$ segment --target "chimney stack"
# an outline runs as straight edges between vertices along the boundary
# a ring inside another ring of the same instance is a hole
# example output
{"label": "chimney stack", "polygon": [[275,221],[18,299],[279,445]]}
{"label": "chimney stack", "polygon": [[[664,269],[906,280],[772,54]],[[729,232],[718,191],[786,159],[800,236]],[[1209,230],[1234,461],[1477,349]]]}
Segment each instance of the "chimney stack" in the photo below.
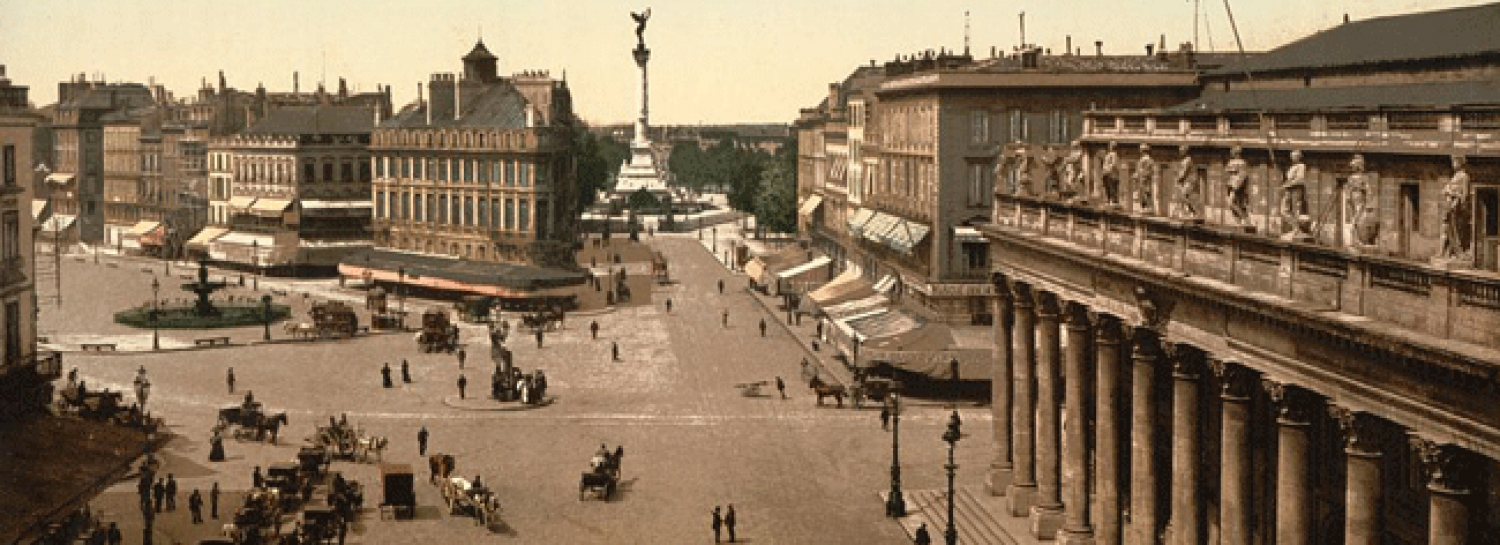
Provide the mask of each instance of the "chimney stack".
{"label": "chimney stack", "polygon": [[1096,52],[1096,56],[1102,57],[1102,50],[1103,40],[1095,40]]}
{"label": "chimney stack", "polygon": [[293,77],[293,93],[295,94],[299,92],[299,73],[294,70]]}
{"label": "chimney stack", "polygon": [[838,100],[839,100],[840,86],[838,83],[829,83],[828,109],[831,111],[839,107]]}
{"label": "chimney stack", "polygon": [[1149,43],[1145,45],[1146,56],[1151,57],[1154,51],[1154,44]]}
{"label": "chimney stack", "polygon": [[1066,47],[1065,48],[1065,55],[1071,55],[1073,51],[1073,48],[1071,40],[1071,35],[1066,35],[1065,38]]}

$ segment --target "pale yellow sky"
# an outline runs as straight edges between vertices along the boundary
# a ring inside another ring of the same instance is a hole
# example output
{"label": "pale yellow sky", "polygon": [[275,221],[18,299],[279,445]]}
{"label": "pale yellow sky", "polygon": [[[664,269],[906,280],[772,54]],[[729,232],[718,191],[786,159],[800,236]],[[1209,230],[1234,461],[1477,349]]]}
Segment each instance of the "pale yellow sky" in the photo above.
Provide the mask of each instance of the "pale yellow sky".
{"label": "pale yellow sky", "polygon": [[[1061,51],[1066,34],[1087,52],[1096,38],[1105,41],[1105,53],[1139,53],[1165,33],[1170,47],[1194,38],[1194,0],[1053,0],[1040,2],[845,0],[677,0],[630,3],[608,0],[472,0],[450,1],[370,0],[343,3],[319,0],[15,0],[0,8],[0,62],[14,82],[32,87],[32,100],[40,105],[55,101],[57,83],[76,73],[101,74],[109,81],[158,81],[179,96],[194,94],[202,77],[214,82],[222,68],[231,86],[249,90],[262,81],[272,91],[290,90],[294,70],[308,90],[323,76],[331,89],[343,75],[356,90],[391,84],[398,106],[415,98],[417,84],[433,72],[454,72],[480,32],[506,72],[543,68],[560,77],[565,70],[580,115],[594,123],[626,122],[633,117],[636,75],[629,51],[636,39],[629,12],[653,8],[645,37],[651,49],[652,124],[791,121],[801,107],[816,105],[831,81],[840,80],[857,65],[932,48],[962,49],[966,9],[970,12],[972,51],[978,56],[1019,43],[1018,13],[1025,11],[1027,41]],[[1346,12],[1354,19],[1486,3],[1472,0],[1380,0],[1230,1],[1247,49],[1268,49],[1339,23]],[[1231,50],[1233,43],[1223,0],[1200,0],[1205,16],[1198,26],[1200,50]]]}

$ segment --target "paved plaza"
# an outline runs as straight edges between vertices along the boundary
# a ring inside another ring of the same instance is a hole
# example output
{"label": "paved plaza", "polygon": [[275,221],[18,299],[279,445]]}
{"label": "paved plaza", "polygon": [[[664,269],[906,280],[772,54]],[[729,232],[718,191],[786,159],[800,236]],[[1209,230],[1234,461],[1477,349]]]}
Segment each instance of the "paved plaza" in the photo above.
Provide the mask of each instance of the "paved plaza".
{"label": "paved plaza", "polygon": [[[518,543],[710,543],[709,513],[715,505],[733,504],[739,516],[738,536],[752,543],[901,543],[908,539],[900,526],[884,517],[880,493],[888,489],[892,437],[880,428],[877,409],[818,407],[798,376],[805,347],[784,327],[744,290],[744,277],[727,271],[694,235],[661,235],[644,239],[669,257],[674,284],[656,287],[652,304],[568,317],[564,329],[547,334],[541,349],[530,336],[511,337],[516,364],[526,371],[545,369],[553,403],[529,411],[495,411],[471,400],[459,403],[455,381],[464,372],[473,396],[488,385],[490,349],[482,327],[465,325],[462,338],[469,356],[464,370],[451,354],[419,354],[409,334],[387,334],[342,341],[240,345],[222,349],[108,354],[69,352],[64,358],[91,386],[127,390],[137,368],[145,366],[154,384],[148,407],[176,436],[164,449],[165,471],[176,474],[185,495],[216,482],[230,494],[247,490],[253,467],[289,460],[317,424],[341,413],[367,433],[391,437],[384,460],[411,463],[419,472],[416,520],[382,520],[373,506],[381,502],[376,464],[336,461],[334,469],[365,484],[367,507],[351,530],[350,543],[476,542],[490,540]],[[64,260],[64,306],[42,310],[42,335],[144,335],[107,322],[112,311],[150,299],[134,286],[148,285],[147,265],[106,256],[103,262]],[[454,454],[461,477],[481,476],[503,501],[502,523],[488,531],[444,511],[436,488],[425,483],[426,463],[417,456],[416,430],[425,425],[432,434],[428,451]],[[949,411],[937,403],[913,403],[902,423],[903,482],[911,489],[941,488],[946,445],[939,440]],[[227,462],[207,462],[207,441],[217,408],[238,403],[247,389],[270,411],[287,411],[290,420],[277,445],[230,440]],[[578,477],[599,445],[624,446],[622,486],[613,502],[579,501]],[[979,485],[991,453],[987,409],[967,407],[961,411],[969,437],[959,444],[960,484]],[[91,505],[126,528],[127,543],[139,543],[141,523],[132,480],[112,486]],[[267,280],[260,287],[287,293],[278,300],[362,297],[330,280],[295,281]],[[186,509],[158,517],[157,542],[191,543],[218,530],[189,524]],[[743,396],[735,383],[775,380],[778,375],[787,382],[789,399]],[[382,389],[379,370],[384,361],[397,370],[404,359],[411,365],[413,383]],[[231,332],[237,343],[259,339],[260,328],[240,328]],[[225,370],[236,370],[237,393],[226,391]],[[193,333],[164,332],[162,337],[190,343]],[[622,361],[610,361],[610,343],[619,343]],[[763,339],[756,325],[763,317],[773,326]],[[587,325],[597,319],[600,339],[591,341]],[[674,305],[669,315],[660,303],[669,297]],[[430,304],[412,299],[408,311]],[[727,288],[722,296],[715,285],[722,278]],[[729,326],[719,323],[727,308]],[[256,295],[246,287],[235,295]]]}

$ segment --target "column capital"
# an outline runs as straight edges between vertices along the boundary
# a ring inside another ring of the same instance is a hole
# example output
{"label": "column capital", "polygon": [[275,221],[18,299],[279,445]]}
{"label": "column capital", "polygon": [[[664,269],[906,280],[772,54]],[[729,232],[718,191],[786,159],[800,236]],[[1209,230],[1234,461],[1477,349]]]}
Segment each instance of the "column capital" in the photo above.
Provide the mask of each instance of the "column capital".
{"label": "column capital", "polygon": [[1315,396],[1310,392],[1302,388],[1283,381],[1267,378],[1262,380],[1263,386],[1270,395],[1271,399],[1279,408],[1278,421],[1285,424],[1304,425],[1310,423],[1311,414],[1316,403]]}
{"label": "column capital", "polygon": [[1012,296],[1014,305],[1019,308],[1032,308],[1035,304],[1032,287],[1028,283],[1012,279],[1006,281]]}
{"label": "column capital", "polygon": [[1175,306],[1175,301],[1159,290],[1150,290],[1140,284],[1134,287],[1134,296],[1136,300],[1138,310],[1143,322],[1140,327],[1152,329],[1165,335],[1167,324],[1169,323],[1172,311]]}
{"label": "column capital", "polygon": [[1111,314],[1097,312],[1091,309],[1088,312],[1088,317],[1096,332],[1096,342],[1100,344],[1110,344],[1117,345],[1124,341],[1124,333],[1122,329],[1122,321],[1117,317]]}
{"label": "column capital", "polygon": [[1163,349],[1161,345],[1161,335],[1155,330],[1145,327],[1132,327],[1129,332],[1133,355],[1136,359],[1149,358],[1159,359],[1163,354]]}
{"label": "column capital", "polygon": [[1428,477],[1428,486],[1430,490],[1452,494],[1465,494],[1470,491],[1468,486],[1472,484],[1474,475],[1481,462],[1480,458],[1472,452],[1452,444],[1439,443],[1414,434],[1409,437],[1410,445],[1418,456]]}
{"label": "column capital", "polygon": [[1091,313],[1086,305],[1073,301],[1069,301],[1064,303],[1062,311],[1064,320],[1070,330],[1087,331],[1092,325]]}
{"label": "column capital", "polygon": [[1205,366],[1206,354],[1201,350],[1191,345],[1183,343],[1172,343],[1165,346],[1165,351],[1171,363],[1174,377],[1181,380],[1195,380],[1201,377]]}
{"label": "column capital", "polygon": [[1043,290],[1034,290],[1033,295],[1035,300],[1036,310],[1039,317],[1050,318],[1056,320],[1061,313],[1061,300],[1055,293]]}
{"label": "column capital", "polygon": [[995,289],[996,297],[1005,300],[1011,299],[1011,293],[1009,287],[1010,280],[1003,272],[997,271],[992,271],[989,280]]}
{"label": "column capital", "polygon": [[1221,397],[1226,399],[1239,401],[1248,400],[1254,383],[1254,371],[1240,364],[1217,358],[1209,358],[1208,365],[1220,382],[1221,388]]}
{"label": "column capital", "polygon": [[1381,455],[1379,444],[1375,441],[1375,435],[1378,431],[1379,419],[1368,413],[1351,409],[1340,404],[1329,404],[1328,409],[1330,415],[1338,425],[1345,438],[1345,452],[1349,454],[1370,457]]}

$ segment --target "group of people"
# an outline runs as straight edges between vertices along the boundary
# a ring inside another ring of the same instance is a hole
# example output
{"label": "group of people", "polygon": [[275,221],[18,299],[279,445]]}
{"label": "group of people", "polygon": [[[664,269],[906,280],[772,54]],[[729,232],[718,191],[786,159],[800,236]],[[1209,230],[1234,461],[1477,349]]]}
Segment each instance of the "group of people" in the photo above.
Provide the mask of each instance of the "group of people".
{"label": "group of people", "polygon": [[712,528],[714,535],[715,543],[721,542],[721,530],[727,530],[728,537],[728,541],[732,543],[737,541],[736,530],[737,518],[733,504],[728,504],[727,511],[721,512],[720,507],[715,506],[712,512]]}

